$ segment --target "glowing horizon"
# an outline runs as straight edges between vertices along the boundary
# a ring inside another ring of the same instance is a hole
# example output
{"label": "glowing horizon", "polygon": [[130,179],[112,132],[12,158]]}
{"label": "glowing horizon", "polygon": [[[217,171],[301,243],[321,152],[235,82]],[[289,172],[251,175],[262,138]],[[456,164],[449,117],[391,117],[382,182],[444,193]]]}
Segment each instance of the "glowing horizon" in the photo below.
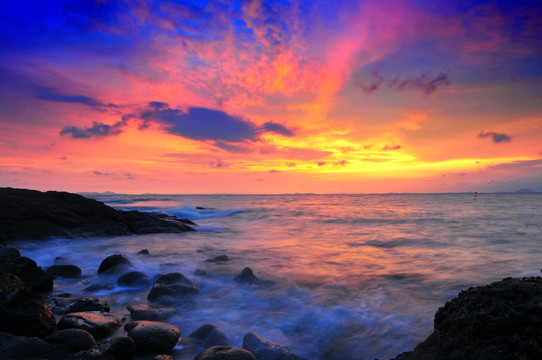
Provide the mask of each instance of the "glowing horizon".
{"label": "glowing horizon", "polygon": [[257,1],[214,2],[173,0],[160,2],[90,1],[86,2],[28,1],[1,3],[0,112],[0,186],[81,192],[156,193],[347,193],[512,191],[528,187],[542,192],[542,5],[529,1],[504,2],[492,1],[429,2],[424,0],[319,2]]}

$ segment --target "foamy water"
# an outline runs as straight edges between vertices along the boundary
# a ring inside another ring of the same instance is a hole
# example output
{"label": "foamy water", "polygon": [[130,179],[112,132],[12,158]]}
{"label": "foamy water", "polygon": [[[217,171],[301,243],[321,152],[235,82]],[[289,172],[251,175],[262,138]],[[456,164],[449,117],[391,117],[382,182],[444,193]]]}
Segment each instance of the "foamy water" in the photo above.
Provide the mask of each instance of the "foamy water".
{"label": "foamy water", "polygon": [[[126,304],[145,303],[149,288],[131,289],[116,286],[116,278],[95,275],[102,259],[113,253],[123,253],[131,259],[137,269],[152,277],[160,273],[178,271],[195,281],[201,294],[178,304],[179,315],[171,320],[186,337],[205,322],[214,322],[227,334],[233,346],[241,347],[243,335],[252,330],[310,359],[387,359],[409,350],[431,333],[435,311],[462,289],[512,276],[518,277],[538,275],[541,267],[542,213],[542,195],[479,194],[475,201],[471,194],[401,195],[186,195],[95,196],[116,208],[163,212],[193,220],[198,224],[196,233],[166,234],[75,240],[59,239],[43,242],[23,242],[19,244],[23,255],[34,258],[42,268],[52,265],[56,256],[66,257],[83,269],[83,278],[75,280],[59,279],[55,282],[55,293],[69,292],[78,296],[93,296],[107,299],[118,316],[127,315]],[[240,286],[232,280],[246,266],[251,267],[257,277],[273,282],[266,286]],[[114,283],[116,288],[92,293],[84,292],[84,288],[96,283]],[[222,254],[228,255],[232,260],[223,264],[204,261]],[[173,352],[176,359],[193,359],[193,355],[179,348]],[[135,255],[143,248],[149,249],[150,256]],[[207,276],[195,276],[195,269],[207,271]]]}

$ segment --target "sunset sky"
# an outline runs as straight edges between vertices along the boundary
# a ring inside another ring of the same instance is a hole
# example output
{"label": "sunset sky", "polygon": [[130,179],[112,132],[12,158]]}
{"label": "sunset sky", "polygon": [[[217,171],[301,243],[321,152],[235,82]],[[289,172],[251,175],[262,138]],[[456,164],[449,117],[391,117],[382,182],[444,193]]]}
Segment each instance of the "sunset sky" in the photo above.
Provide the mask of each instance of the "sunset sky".
{"label": "sunset sky", "polygon": [[175,193],[274,193],[297,192],[336,193],[498,191],[526,188],[542,190],[542,1],[440,1],[436,0],[322,1],[28,1],[1,1],[0,7],[0,186],[46,190]]}

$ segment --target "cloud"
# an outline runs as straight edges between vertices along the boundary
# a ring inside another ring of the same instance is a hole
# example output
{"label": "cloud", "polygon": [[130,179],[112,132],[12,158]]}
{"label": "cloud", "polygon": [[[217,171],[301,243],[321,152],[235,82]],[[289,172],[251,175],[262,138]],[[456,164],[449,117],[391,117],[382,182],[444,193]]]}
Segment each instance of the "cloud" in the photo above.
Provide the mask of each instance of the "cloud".
{"label": "cloud", "polygon": [[108,173],[104,173],[99,171],[93,171],[94,176],[95,175],[102,176],[106,176],[110,175]]}
{"label": "cloud", "polygon": [[222,149],[232,153],[247,153],[251,151],[248,147],[241,145],[232,144],[221,140],[219,140],[214,142],[214,145]]}
{"label": "cloud", "polygon": [[320,161],[316,163],[318,164],[316,165],[321,166],[325,166],[326,164],[327,163],[323,161]]}
{"label": "cloud", "polygon": [[74,126],[65,126],[60,132],[61,136],[68,135],[75,139],[89,139],[94,137],[97,138],[115,135],[119,135],[122,131],[122,127],[126,126],[126,122],[121,121],[111,125],[95,122],[94,121],[92,126],[88,128],[81,128]]}
{"label": "cloud", "polygon": [[508,170],[529,169],[538,168],[538,169],[542,168],[542,159],[537,159],[539,160],[532,160],[516,161],[509,163],[504,163],[488,167],[488,169],[497,170]]}
{"label": "cloud", "polygon": [[272,132],[286,136],[290,137],[295,135],[296,134],[292,130],[281,124],[272,122],[266,122],[261,128],[263,131]]}
{"label": "cloud", "polygon": [[484,138],[491,137],[494,143],[510,142],[512,138],[508,135],[503,133],[498,133],[491,131],[486,132],[482,130],[479,134],[478,137],[480,138]]}
{"label": "cloud", "polygon": [[389,146],[388,147],[387,145],[382,148],[383,151],[393,151],[401,149],[401,145]]}
{"label": "cloud", "polygon": [[210,166],[216,168],[223,168],[229,166],[220,159],[215,160],[217,161],[212,161],[207,164]]}
{"label": "cloud", "polygon": [[294,162],[285,162],[285,165],[289,167],[295,167],[296,165],[296,163]]}
{"label": "cloud", "polygon": [[422,90],[425,95],[428,96],[435,92],[439,88],[451,85],[451,81],[446,73],[441,72],[436,77],[425,73],[413,78],[402,78],[398,76],[388,80],[376,70],[373,71],[367,81],[356,80],[356,85],[364,92],[370,94],[380,89],[384,85],[386,84],[388,88],[403,91],[410,89],[415,89]]}
{"label": "cloud", "polygon": [[92,107],[99,107],[104,105],[95,99],[94,98],[82,95],[70,95],[61,93],[54,88],[48,87],[36,87],[35,91],[33,96],[38,99],[57,102],[70,103],[74,103],[86,105]]}

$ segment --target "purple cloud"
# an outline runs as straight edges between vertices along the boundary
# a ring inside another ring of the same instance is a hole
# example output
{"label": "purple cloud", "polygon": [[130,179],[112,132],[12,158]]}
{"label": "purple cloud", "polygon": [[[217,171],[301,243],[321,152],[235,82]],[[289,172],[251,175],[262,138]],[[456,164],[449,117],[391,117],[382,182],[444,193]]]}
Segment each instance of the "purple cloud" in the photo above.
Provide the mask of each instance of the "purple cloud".
{"label": "purple cloud", "polygon": [[268,132],[272,132],[286,136],[290,137],[295,135],[293,131],[285,126],[281,124],[272,122],[267,122],[260,128],[264,131]]}
{"label": "purple cloud", "polygon": [[61,136],[68,135],[75,139],[87,139],[95,137],[96,138],[104,137],[108,136],[117,135],[121,133],[123,128],[126,124],[123,120],[112,125],[102,123],[94,122],[92,126],[87,128],[81,128],[73,126],[65,126],[60,132]]}
{"label": "purple cloud", "polygon": [[399,75],[392,79],[388,80],[376,70],[374,70],[368,80],[364,82],[360,80],[356,80],[356,85],[364,92],[370,94],[380,89],[385,84],[387,84],[388,88],[402,91],[410,89],[417,89],[422,90],[425,95],[428,96],[435,92],[439,88],[449,86],[451,82],[447,74],[443,73],[440,73],[436,76],[432,76],[428,74],[422,74],[413,78],[401,78]]}
{"label": "purple cloud", "polygon": [[512,137],[508,135],[503,133],[497,133],[492,131],[486,132],[485,133],[483,130],[479,133],[478,137],[480,138],[484,138],[491,137],[494,143],[510,142]]}

